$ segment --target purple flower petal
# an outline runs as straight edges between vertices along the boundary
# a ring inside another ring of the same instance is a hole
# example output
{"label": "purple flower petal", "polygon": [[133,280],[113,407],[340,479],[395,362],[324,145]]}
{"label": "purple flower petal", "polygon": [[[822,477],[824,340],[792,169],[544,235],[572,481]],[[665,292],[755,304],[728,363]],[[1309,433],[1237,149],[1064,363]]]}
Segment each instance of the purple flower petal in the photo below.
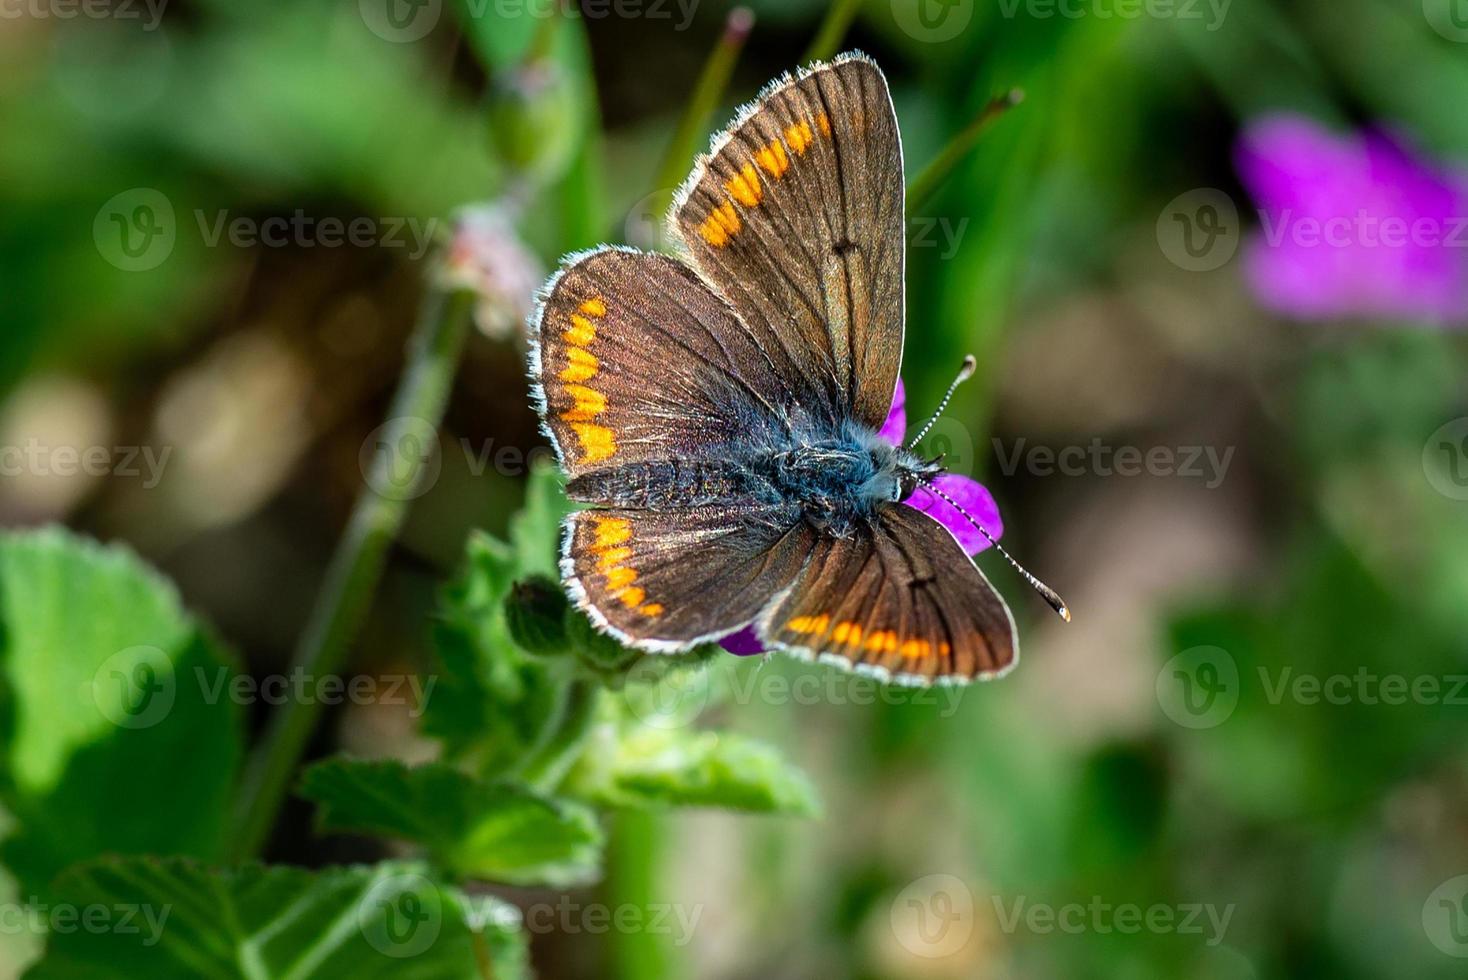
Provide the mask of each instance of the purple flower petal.
{"label": "purple flower petal", "polygon": [[758,636],[752,624],[721,639],[719,643],[725,650],[733,654],[744,656],[765,653],[765,646]]}
{"label": "purple flower petal", "polygon": [[1456,229],[1468,215],[1468,179],[1416,154],[1406,141],[1379,130],[1339,135],[1303,116],[1277,115],[1257,119],[1245,129],[1236,151],[1236,165],[1242,181],[1261,209],[1262,233],[1249,242],[1244,257],[1245,276],[1262,303],[1282,313],[1302,319],[1327,319],[1348,316],[1403,317],[1450,324],[1468,319],[1468,254],[1454,246]]}
{"label": "purple flower petal", "polygon": [[877,435],[893,445],[901,445],[906,431],[905,396],[905,385],[899,376],[894,394],[892,405],[887,419]]}
{"label": "purple flower petal", "polygon": [[[1003,524],[996,504],[988,490],[978,482],[958,474],[941,474],[932,481],[937,488],[950,497],[979,522],[996,541],[1003,535]],[[904,503],[929,515],[947,528],[970,555],[976,555],[990,546],[988,541],[979,530],[975,528],[949,503],[925,487],[920,485]]]}

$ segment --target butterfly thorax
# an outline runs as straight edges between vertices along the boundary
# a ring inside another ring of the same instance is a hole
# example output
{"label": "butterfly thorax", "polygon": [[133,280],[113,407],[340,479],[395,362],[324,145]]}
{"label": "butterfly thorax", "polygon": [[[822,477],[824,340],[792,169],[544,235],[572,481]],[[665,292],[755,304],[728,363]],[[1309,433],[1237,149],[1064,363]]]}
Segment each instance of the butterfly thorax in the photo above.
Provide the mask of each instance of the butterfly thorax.
{"label": "butterfly thorax", "polygon": [[579,476],[566,488],[574,499],[603,502],[616,506],[656,509],[711,506],[723,504],[760,505],[790,521],[804,520],[823,534],[845,538],[876,513],[878,507],[903,500],[911,494],[918,480],[939,472],[936,464],[924,462],[904,449],[892,445],[869,430],[852,424],[838,433],[794,435],[766,442],[734,444],[700,458],[641,461]]}

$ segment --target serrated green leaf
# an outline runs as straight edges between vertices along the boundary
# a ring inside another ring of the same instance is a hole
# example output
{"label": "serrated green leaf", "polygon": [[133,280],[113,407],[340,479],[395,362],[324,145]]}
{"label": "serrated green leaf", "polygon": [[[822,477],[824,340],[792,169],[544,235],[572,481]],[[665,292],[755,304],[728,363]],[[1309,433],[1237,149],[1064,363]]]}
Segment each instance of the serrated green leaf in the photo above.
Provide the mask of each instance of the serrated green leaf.
{"label": "serrated green leaf", "polygon": [[449,758],[472,758],[481,774],[499,774],[538,743],[545,720],[555,714],[558,691],[544,664],[522,653],[511,638],[503,604],[517,573],[517,563],[509,546],[483,533],[475,533],[468,542],[466,568],[459,578],[443,590],[440,600],[441,611],[433,630],[434,647],[440,663],[438,686],[424,713],[424,732],[443,740]]}
{"label": "serrated green leaf", "polygon": [[638,727],[611,738],[603,728],[601,741],[586,753],[562,789],[570,795],[603,805],[629,807],[704,806],[748,812],[814,816],[821,810],[816,793],[808,778],[773,747],[737,734]]}
{"label": "serrated green leaf", "polygon": [[187,860],[132,858],[104,860],[70,870],[56,884],[60,899],[76,909],[103,909],[106,928],[55,929],[49,938],[46,956],[26,974],[27,980],[102,980],[143,977],[160,980],[206,977],[287,980],[393,978],[519,980],[528,976],[526,947],[517,909],[487,896],[470,897],[454,887],[436,883],[422,864],[398,863],[308,871],[294,868],[251,865],[232,871],[211,870]]}
{"label": "serrated green leaf", "polygon": [[406,839],[426,846],[437,864],[460,876],[488,879],[512,884],[566,886],[594,880],[599,870],[603,835],[594,815],[583,806],[549,799],[515,783],[486,783],[451,767],[434,763],[411,768],[395,762],[374,762],[337,758],[315,765],[306,772],[300,793],[319,804],[318,823],[322,830],[357,832]]}
{"label": "serrated green leaf", "polygon": [[557,466],[551,464],[540,464],[532,470],[527,483],[523,508],[511,519],[509,534],[516,558],[516,580],[539,574],[558,581],[561,577],[559,566],[559,549],[562,522],[571,511]]}
{"label": "serrated green leaf", "polygon": [[213,858],[221,850],[225,813],[243,747],[239,711],[224,693],[234,668],[220,646],[183,609],[174,588],[128,551],[79,539],[57,529],[0,536],[0,757],[4,804],[18,824],[4,846],[5,861],[28,889],[41,888],[66,865],[104,853],[155,853]]}

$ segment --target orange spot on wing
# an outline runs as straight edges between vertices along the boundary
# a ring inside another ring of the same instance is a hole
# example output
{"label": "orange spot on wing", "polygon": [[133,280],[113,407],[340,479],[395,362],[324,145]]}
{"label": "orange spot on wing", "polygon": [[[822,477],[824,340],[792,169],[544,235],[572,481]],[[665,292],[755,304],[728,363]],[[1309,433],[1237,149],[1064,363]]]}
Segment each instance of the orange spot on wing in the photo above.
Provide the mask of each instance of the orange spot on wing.
{"label": "orange spot on wing", "polygon": [[903,656],[911,658],[926,657],[932,653],[932,644],[926,640],[907,640],[900,646],[900,651]]}
{"label": "orange spot on wing", "polygon": [[786,140],[789,144],[792,151],[798,156],[802,156],[814,140],[810,126],[807,122],[801,121],[785,129],[784,134]]}
{"label": "orange spot on wing", "polygon": [[709,215],[698,227],[699,234],[711,245],[717,248],[727,245],[730,239],[741,230],[742,224],[732,202],[727,201],[712,211]]}
{"label": "orange spot on wing", "polygon": [[594,530],[595,537],[592,546],[593,550],[600,552],[625,544],[632,536],[630,521],[625,518],[594,516],[596,526]]}
{"label": "orange spot on wing", "polygon": [[792,619],[787,623],[787,628],[794,632],[809,635],[823,632],[829,624],[830,618],[829,614],[822,614],[818,616],[799,616]]}
{"label": "orange spot on wing", "polygon": [[564,390],[574,398],[574,405],[560,413],[560,419],[571,422],[589,422],[606,409],[607,403],[605,396],[594,389],[578,384],[568,384]]}
{"label": "orange spot on wing", "polygon": [[606,580],[609,589],[620,589],[633,583],[637,579],[638,575],[635,569],[625,566],[619,566],[606,571]]}
{"label": "orange spot on wing", "polygon": [[578,437],[582,454],[580,462],[584,464],[604,461],[615,454],[617,447],[613,430],[598,424],[587,422],[572,422],[572,428]]}
{"label": "orange spot on wing", "polygon": [[578,383],[587,381],[596,376],[599,370],[599,362],[595,355],[579,347],[571,347],[566,350],[567,366],[558,374],[561,380],[568,383]]}
{"label": "orange spot on wing", "polygon": [[817,117],[817,125],[823,135],[829,137],[832,131],[829,119],[825,112],[820,112]]}
{"label": "orange spot on wing", "polygon": [[649,603],[640,607],[639,612],[648,617],[653,618],[657,618],[663,615],[664,611],[664,607],[660,604],[656,603]]}
{"label": "orange spot on wing", "polygon": [[593,549],[599,551],[598,566],[603,571],[617,566],[632,556],[632,549],[628,547],[612,547],[598,550],[594,545]]}
{"label": "orange spot on wing", "polygon": [[596,327],[589,319],[578,314],[571,314],[572,328],[562,333],[566,343],[583,347],[588,346],[596,337]]}
{"label": "orange spot on wing", "polygon": [[603,299],[597,295],[586,300],[580,304],[579,311],[588,316],[599,318],[606,316],[607,308]]}
{"label": "orange spot on wing", "polygon": [[614,593],[614,597],[623,603],[623,605],[629,608],[635,608],[642,604],[645,598],[645,592],[641,587],[631,586]]}
{"label": "orange spot on wing", "polygon": [[789,168],[790,162],[783,145],[779,139],[775,139],[769,144],[755,153],[755,160],[766,173],[777,179],[781,178]]}
{"label": "orange spot on wing", "polygon": [[746,207],[755,207],[761,202],[763,193],[756,167],[752,164],[746,164],[735,176],[725,183],[725,188],[733,198]]}

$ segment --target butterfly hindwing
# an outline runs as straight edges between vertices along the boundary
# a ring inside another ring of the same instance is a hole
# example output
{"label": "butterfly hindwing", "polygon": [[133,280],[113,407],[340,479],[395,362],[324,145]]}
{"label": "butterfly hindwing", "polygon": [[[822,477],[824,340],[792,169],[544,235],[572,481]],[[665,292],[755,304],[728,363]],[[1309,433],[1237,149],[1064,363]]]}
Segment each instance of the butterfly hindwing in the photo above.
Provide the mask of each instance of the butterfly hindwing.
{"label": "butterfly hindwing", "polygon": [[733,505],[655,511],[610,508],[581,511],[568,518],[563,546],[562,573],[572,594],[597,622],[626,643],[656,651],[676,650],[727,634],[749,622],[798,575],[814,543],[814,535],[797,514],[785,509]]}
{"label": "butterfly hindwing", "polygon": [[726,305],[686,265],[670,257],[617,248],[604,248],[570,259],[548,287],[532,332],[531,376],[538,388],[540,412],[568,476],[654,459],[694,459],[753,429],[782,425],[795,394],[769,367],[753,340]]}
{"label": "butterfly hindwing", "polygon": [[901,144],[887,83],[874,61],[852,53],[773,84],[714,144],[711,155],[701,159],[678,197],[672,221],[698,269],[725,296],[777,366],[800,377],[830,405],[836,416],[879,428],[890,405],[901,361],[904,324],[904,189]]}
{"label": "butterfly hindwing", "polygon": [[1014,624],[1006,604],[945,528],[913,508],[896,505],[881,508],[873,522],[848,538],[822,538],[792,591],[763,614],[760,635],[770,644],[868,671],[899,683],[962,682],[1001,676],[1018,660]]}

